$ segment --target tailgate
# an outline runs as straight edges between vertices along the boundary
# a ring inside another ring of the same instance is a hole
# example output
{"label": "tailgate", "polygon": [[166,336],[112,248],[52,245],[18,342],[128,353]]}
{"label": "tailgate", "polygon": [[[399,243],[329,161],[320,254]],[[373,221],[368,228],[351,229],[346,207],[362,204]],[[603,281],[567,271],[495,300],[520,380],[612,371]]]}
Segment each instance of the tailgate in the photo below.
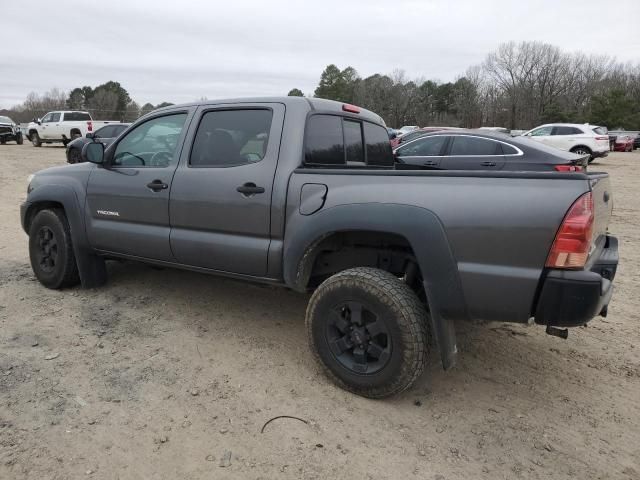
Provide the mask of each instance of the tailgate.
{"label": "tailgate", "polygon": [[589,175],[595,214],[593,230],[593,238],[594,240],[590,254],[590,260],[598,258],[605,244],[607,230],[612,213],[613,203],[613,198],[609,175],[605,173],[590,173]]}

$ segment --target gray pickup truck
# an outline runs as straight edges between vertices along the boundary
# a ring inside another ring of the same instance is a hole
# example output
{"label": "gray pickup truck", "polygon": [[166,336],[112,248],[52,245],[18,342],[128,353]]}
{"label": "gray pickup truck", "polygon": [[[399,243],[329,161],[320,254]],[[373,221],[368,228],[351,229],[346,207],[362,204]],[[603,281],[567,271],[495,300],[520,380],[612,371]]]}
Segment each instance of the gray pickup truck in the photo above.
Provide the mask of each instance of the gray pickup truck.
{"label": "gray pickup truck", "polygon": [[409,387],[423,372],[431,343],[437,344],[444,369],[453,366],[457,354],[454,321],[475,319],[541,324],[552,334],[566,336],[565,327],[583,325],[597,315],[606,315],[618,260],[617,239],[606,232],[613,205],[608,175],[595,173],[396,170],[384,123],[378,115],[354,106],[326,100],[288,97],[211,101],[164,108],[139,119],[106,148],[100,143],[87,143],[82,154],[87,163],[50,168],[35,174],[30,180],[26,202],[21,207],[22,226],[29,236],[30,263],[37,278],[47,288],[102,285],[106,279],[105,259],[129,259],[284,286],[311,294],[305,320],[312,352],[334,381],[352,392],[374,398],[395,394]]}

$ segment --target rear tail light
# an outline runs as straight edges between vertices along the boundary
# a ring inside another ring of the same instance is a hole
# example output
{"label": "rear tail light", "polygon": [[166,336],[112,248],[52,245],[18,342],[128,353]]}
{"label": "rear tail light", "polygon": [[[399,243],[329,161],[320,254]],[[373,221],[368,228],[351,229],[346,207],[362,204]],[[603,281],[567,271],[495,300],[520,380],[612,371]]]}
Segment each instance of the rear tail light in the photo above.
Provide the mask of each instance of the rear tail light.
{"label": "rear tail light", "polygon": [[565,216],[555,238],[546,262],[546,267],[564,269],[578,269],[583,268],[587,260],[591,246],[593,233],[594,213],[593,199],[591,192],[587,192],[575,201]]}
{"label": "rear tail light", "polygon": [[87,128],[90,133],[92,130],[92,121],[87,121]]}
{"label": "rear tail light", "polygon": [[584,170],[582,166],[572,165],[555,165],[554,167],[555,171],[564,172],[580,172]]}
{"label": "rear tail light", "polygon": [[598,140],[605,140],[609,141],[609,137],[607,136],[596,136],[595,139]]}

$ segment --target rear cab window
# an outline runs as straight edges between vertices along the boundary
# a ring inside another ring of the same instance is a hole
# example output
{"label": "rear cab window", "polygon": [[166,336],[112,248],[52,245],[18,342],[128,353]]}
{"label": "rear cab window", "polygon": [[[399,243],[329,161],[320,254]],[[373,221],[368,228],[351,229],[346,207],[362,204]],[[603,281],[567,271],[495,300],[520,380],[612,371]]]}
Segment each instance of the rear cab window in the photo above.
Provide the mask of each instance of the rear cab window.
{"label": "rear cab window", "polygon": [[386,129],[382,126],[363,120],[349,118],[338,115],[320,114],[314,114],[308,118],[305,134],[305,147],[304,164],[310,166],[352,166],[393,167],[394,161],[388,135]]}

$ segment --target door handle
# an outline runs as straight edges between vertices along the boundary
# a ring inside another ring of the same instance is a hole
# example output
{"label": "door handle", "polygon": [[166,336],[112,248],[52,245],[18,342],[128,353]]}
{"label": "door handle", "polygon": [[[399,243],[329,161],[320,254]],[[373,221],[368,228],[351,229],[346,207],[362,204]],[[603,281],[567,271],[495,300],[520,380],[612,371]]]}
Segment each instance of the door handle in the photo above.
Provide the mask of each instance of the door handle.
{"label": "door handle", "polygon": [[157,179],[147,184],[147,187],[155,192],[166,189],[168,188],[168,184],[165,183],[161,180]]}
{"label": "door handle", "polygon": [[487,166],[491,167],[496,166],[496,163],[494,162],[486,161],[481,163],[482,166]]}
{"label": "door handle", "polygon": [[256,186],[256,184],[252,182],[248,182],[236,188],[236,190],[240,193],[246,196],[250,196],[256,194],[260,194],[265,192],[265,189],[262,187]]}
{"label": "door handle", "polygon": [[425,166],[432,166],[436,165],[436,162],[432,161],[426,161],[422,164]]}

